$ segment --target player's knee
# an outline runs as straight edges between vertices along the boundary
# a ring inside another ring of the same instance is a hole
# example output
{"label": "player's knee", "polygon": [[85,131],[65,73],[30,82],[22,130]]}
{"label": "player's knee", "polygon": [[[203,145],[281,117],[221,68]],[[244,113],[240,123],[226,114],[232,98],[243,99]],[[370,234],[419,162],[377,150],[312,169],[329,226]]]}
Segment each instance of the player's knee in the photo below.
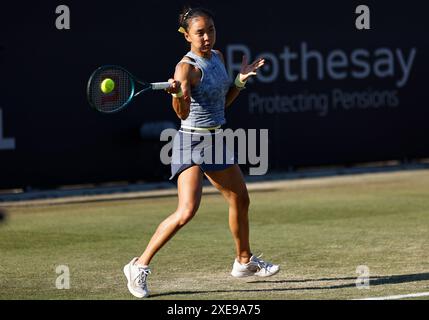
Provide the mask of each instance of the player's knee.
{"label": "player's knee", "polygon": [[195,205],[188,205],[183,208],[178,209],[177,213],[178,217],[178,222],[179,226],[183,226],[189,222],[195,215],[198,209],[199,208]]}

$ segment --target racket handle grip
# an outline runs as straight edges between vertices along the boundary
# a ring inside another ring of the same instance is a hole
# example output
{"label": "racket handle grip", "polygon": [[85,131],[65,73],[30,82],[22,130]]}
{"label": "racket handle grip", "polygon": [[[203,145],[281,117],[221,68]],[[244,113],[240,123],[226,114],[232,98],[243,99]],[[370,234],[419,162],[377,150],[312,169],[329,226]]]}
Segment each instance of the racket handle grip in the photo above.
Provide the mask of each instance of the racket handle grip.
{"label": "racket handle grip", "polygon": [[167,82],[158,82],[156,83],[151,83],[152,90],[163,90],[171,87],[171,83]]}

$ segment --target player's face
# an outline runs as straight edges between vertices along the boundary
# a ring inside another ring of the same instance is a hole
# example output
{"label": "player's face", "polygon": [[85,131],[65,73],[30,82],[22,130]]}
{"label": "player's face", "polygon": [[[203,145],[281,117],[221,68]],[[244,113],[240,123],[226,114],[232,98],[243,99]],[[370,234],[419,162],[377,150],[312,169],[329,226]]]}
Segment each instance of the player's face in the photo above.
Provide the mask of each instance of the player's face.
{"label": "player's face", "polygon": [[213,48],[216,40],[216,32],[213,20],[205,16],[201,16],[191,19],[189,24],[189,28],[186,39],[190,42],[193,48],[204,54],[210,53],[212,48]]}

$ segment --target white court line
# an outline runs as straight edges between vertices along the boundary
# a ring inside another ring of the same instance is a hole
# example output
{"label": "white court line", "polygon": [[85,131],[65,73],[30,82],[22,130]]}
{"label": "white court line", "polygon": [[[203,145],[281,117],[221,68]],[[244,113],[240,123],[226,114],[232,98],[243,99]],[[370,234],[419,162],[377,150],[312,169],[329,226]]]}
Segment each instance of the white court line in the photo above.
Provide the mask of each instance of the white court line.
{"label": "white court line", "polygon": [[413,298],[420,297],[429,296],[429,292],[421,292],[423,293],[418,293],[402,295],[397,295],[381,297],[376,297],[360,299],[353,299],[356,300],[393,300],[407,298]]}

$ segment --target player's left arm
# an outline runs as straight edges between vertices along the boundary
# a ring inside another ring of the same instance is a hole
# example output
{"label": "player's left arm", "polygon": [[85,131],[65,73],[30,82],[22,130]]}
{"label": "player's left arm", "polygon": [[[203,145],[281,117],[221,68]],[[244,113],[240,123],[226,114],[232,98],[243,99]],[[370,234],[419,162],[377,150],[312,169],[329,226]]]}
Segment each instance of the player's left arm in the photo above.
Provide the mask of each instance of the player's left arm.
{"label": "player's left arm", "polygon": [[[237,98],[241,90],[243,89],[246,82],[251,76],[257,75],[256,70],[263,66],[265,61],[262,57],[256,60],[251,64],[249,66],[247,63],[247,58],[244,54],[241,67],[240,72],[235,80],[233,85],[230,88],[226,95],[225,104],[225,108],[231,105],[233,101]],[[219,50],[215,50],[219,55],[225,66],[225,61],[223,55]]]}

